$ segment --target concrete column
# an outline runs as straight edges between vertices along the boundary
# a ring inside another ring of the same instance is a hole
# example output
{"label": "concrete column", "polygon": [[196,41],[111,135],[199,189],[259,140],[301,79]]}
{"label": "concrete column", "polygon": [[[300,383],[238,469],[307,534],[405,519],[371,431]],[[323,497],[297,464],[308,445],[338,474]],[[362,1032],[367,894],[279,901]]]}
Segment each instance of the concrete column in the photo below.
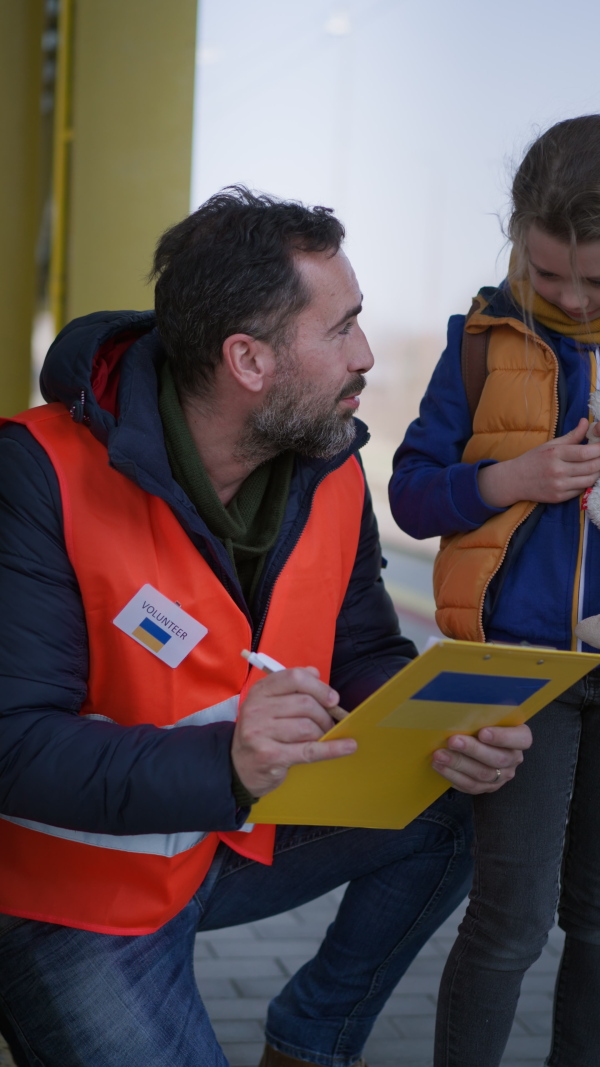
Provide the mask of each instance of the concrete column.
{"label": "concrete column", "polygon": [[152,290],[145,282],[157,237],[189,211],[197,0],[76,0],[74,7],[72,89],[72,134],[67,217],[64,314],[66,319],[97,310],[121,308],[142,309],[152,305]]}
{"label": "concrete column", "polygon": [[0,370],[0,415],[13,414],[28,406],[30,386],[30,349],[35,281],[35,246],[39,221],[39,191],[40,105],[43,11],[43,0],[0,0],[0,151],[2,159],[0,170]]}

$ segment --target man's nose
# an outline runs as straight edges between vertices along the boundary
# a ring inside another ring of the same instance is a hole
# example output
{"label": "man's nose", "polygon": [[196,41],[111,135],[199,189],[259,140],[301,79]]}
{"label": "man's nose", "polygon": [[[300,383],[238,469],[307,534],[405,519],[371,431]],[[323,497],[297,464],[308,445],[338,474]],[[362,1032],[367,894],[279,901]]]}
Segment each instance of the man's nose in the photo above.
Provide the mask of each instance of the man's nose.
{"label": "man's nose", "polygon": [[358,372],[367,373],[372,367],[374,363],[374,357],[366,337],[363,331],[359,329],[359,334],[356,338],[356,346],[352,353],[351,359],[347,368],[353,372]]}

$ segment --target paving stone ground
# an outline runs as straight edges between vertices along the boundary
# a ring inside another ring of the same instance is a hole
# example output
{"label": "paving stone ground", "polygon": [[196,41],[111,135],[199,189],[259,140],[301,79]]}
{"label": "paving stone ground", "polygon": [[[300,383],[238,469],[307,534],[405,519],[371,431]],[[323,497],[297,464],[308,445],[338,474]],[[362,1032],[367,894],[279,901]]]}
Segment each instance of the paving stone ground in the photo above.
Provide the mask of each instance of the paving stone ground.
{"label": "paving stone ground", "polygon": [[[262,1054],[264,1021],[269,999],[277,993],[297,968],[314,954],[327,926],[334,916],[342,893],[341,888],[301,908],[262,921],[197,936],[194,960],[196,978],[217,1035],[232,1067],[256,1067]],[[441,927],[433,938],[426,944],[386,1006],[367,1044],[365,1055],[371,1067],[431,1067],[436,996],[440,975],[464,908],[460,909]],[[549,1045],[553,986],[562,946],[562,933],[555,928],[539,960],[525,977],[515,1023],[502,1067],[542,1067]],[[14,1067],[13,1061],[0,1036],[0,1067]]]}
{"label": "paving stone ground", "polygon": [[0,1034],[0,1067],[14,1067],[14,1062],[7,1049],[6,1044]]}
{"label": "paving stone ground", "polygon": [[[198,936],[196,944],[195,966],[197,981],[217,1034],[232,1067],[245,1067],[258,1064],[263,1047],[262,1028],[269,999],[276,994],[298,967],[312,956],[336,910],[342,889],[298,909],[268,920]],[[371,1067],[431,1067],[436,994],[442,969],[463,912],[463,905],[440,929],[422,950],[382,1013],[365,1049],[365,1057]],[[525,978],[516,1018],[502,1067],[542,1067],[549,1045],[553,985],[562,947],[562,933],[555,928],[541,957]]]}
{"label": "paving stone ground", "polygon": [[[303,907],[268,920],[197,936],[194,962],[197,981],[217,1035],[232,1067],[256,1067],[262,1054],[264,1021],[269,1000],[279,991],[294,971],[314,954],[342,896],[340,889]],[[370,1067],[431,1067],[436,996],[441,972],[464,908],[459,909],[424,947],[384,1010],[364,1051]],[[516,1019],[501,1067],[542,1067],[550,1042],[553,985],[562,948],[562,933],[555,928],[541,957],[525,976]],[[414,559],[387,547],[391,579],[409,587],[414,583],[429,591],[429,561],[426,577],[417,572]],[[436,632],[433,621],[398,608],[403,631],[412,635],[421,651],[430,633]],[[15,1066],[0,1036],[0,1067]]]}

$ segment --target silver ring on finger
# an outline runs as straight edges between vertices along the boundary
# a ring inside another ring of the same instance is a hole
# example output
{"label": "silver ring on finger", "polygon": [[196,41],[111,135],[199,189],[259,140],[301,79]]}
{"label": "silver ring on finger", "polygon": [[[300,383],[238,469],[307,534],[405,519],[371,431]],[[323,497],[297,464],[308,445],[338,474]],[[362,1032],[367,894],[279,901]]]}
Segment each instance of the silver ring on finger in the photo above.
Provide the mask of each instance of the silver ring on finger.
{"label": "silver ring on finger", "polygon": [[501,770],[499,769],[495,769],[496,776],[492,784],[495,784],[500,780],[501,776]]}

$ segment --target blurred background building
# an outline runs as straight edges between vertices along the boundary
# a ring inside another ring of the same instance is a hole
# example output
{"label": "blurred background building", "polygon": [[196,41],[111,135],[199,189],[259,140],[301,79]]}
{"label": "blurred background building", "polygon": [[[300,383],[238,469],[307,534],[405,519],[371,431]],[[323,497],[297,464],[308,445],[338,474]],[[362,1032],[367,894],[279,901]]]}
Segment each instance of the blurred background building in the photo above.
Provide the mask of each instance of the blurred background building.
{"label": "blurred background building", "polygon": [[3,155],[1,175],[0,218],[2,301],[0,305],[0,414],[10,414],[28,405],[31,384],[30,343],[33,327],[35,363],[58,329],[73,317],[103,308],[147,308],[153,301],[145,280],[158,233],[188,212],[190,201],[197,14],[197,0],[54,0],[0,0],[0,72],[2,95],[0,121]]}
{"label": "blurred background building", "polygon": [[507,258],[502,229],[513,167],[536,132],[561,118],[600,109],[600,89],[582,46],[600,32],[600,7],[591,0],[573,0],[567,11],[559,0],[512,0],[484,9],[473,0],[251,0],[19,0],[0,0],[0,133],[4,150],[1,183],[0,415],[39,401],[36,366],[58,328],[72,317],[101,308],[148,307],[153,299],[145,280],[158,234],[222,186],[238,182],[286,197],[332,206],[348,227],[347,247],[365,296],[364,324],[377,360],[360,409],[373,434],[364,456],[385,543],[391,550],[390,580],[399,602],[430,624],[429,567],[422,573],[407,552],[431,559],[436,543],[414,543],[399,533],[389,516],[385,494],[393,452],[412,418],[443,345],[447,316],[467,309],[474,291],[503,278]]}
{"label": "blurred background building", "polygon": [[[347,248],[365,295],[362,320],[377,360],[359,412],[371,428],[372,438],[364,456],[385,542],[406,547],[407,542],[390,519],[385,496],[393,452],[412,418],[443,346],[448,316],[468,309],[477,289],[502,280],[508,256],[500,225],[507,209],[513,168],[536,133],[562,118],[600,110],[600,91],[594,73],[582,59],[582,42],[600,32],[600,7],[591,0],[572,0],[567,9],[559,0],[510,0],[482,7],[476,0],[311,0],[281,3],[276,0],[203,0],[200,17],[191,205],[196,205],[222,185],[237,181],[284,196],[333,206],[348,228]],[[413,544],[411,550],[434,552],[435,544]]]}
{"label": "blurred background building", "polygon": [[[501,227],[513,169],[527,144],[542,129],[565,117],[600,111],[600,90],[588,46],[600,36],[600,5],[594,0],[510,0],[486,6],[472,0],[199,0],[79,0],[0,0],[0,417],[40,402],[36,372],[54,333],[72,317],[105,308],[147,308],[153,301],[146,279],[158,234],[221,187],[235,183],[334,208],[348,227],[347,248],[365,295],[363,322],[377,359],[360,410],[373,435],[364,455],[389,563],[385,576],[404,629],[422,646],[434,631],[431,568],[435,543],[410,543],[389,518],[386,495],[392,456],[419,402],[443,345],[447,316],[467,309],[477,288],[502,280],[507,258]],[[248,956],[248,938],[277,937],[239,927],[239,945],[225,941],[232,969],[217,971],[212,942],[197,949],[208,996],[213,998],[215,1025],[233,1065],[257,1062],[266,998],[285,982],[285,961]],[[380,1019],[368,1050],[369,1063],[429,1063],[437,975],[453,936],[453,925],[424,948],[397,999],[402,1025]],[[541,1063],[551,1025],[551,993],[560,947],[554,942],[525,980],[523,1006],[503,1064]],[[297,914],[278,918],[286,937],[323,933]],[[14,1065],[0,1037],[0,1067]],[[334,905],[315,901],[325,923]],[[238,986],[214,975],[235,973]]]}

